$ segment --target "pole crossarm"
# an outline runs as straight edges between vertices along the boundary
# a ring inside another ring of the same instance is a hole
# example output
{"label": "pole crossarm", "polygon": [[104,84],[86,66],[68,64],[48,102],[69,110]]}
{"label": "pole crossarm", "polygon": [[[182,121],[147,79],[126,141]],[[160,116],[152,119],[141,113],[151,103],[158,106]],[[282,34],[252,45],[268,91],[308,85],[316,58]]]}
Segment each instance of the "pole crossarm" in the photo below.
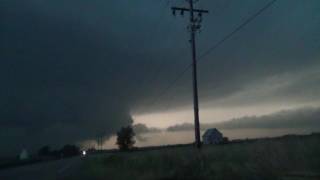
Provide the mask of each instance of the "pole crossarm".
{"label": "pole crossarm", "polygon": [[[187,11],[187,12],[192,11],[188,8],[174,7],[171,8],[173,12],[178,11],[182,12]],[[209,11],[208,10],[198,9],[193,9],[193,12],[200,13],[209,13]]]}

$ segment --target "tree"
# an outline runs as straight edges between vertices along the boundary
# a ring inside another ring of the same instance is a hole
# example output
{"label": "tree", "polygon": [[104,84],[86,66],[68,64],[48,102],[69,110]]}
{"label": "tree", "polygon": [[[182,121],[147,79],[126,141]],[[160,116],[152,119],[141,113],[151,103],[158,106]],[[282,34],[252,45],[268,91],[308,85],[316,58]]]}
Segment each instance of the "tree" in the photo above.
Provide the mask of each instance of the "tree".
{"label": "tree", "polygon": [[80,148],[75,145],[70,145],[68,144],[64,146],[60,151],[63,157],[69,157],[76,156],[80,154]]}
{"label": "tree", "polygon": [[229,141],[228,137],[223,137],[223,139],[221,143],[224,144],[228,144],[229,142]]}
{"label": "tree", "polygon": [[38,152],[38,155],[41,156],[50,156],[51,155],[51,151],[49,146],[47,145],[42,147],[41,147]]}
{"label": "tree", "polygon": [[126,127],[122,127],[117,133],[117,140],[116,144],[117,144],[120,150],[128,150],[132,148],[135,142],[134,138],[135,134],[133,129],[130,125]]}

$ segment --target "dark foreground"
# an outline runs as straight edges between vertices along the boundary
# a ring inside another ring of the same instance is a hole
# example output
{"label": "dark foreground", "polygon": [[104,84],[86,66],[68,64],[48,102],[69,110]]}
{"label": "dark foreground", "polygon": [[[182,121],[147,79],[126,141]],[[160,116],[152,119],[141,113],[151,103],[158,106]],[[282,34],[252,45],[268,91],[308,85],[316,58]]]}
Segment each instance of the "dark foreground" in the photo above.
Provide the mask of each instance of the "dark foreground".
{"label": "dark foreground", "polygon": [[61,160],[46,162],[33,164],[19,167],[15,168],[5,169],[0,171],[0,180],[53,180],[62,179],[66,178],[75,174],[78,174],[83,164],[83,158],[79,157],[73,157],[75,158],[70,158]]}
{"label": "dark foreground", "polygon": [[62,160],[36,164],[12,169],[8,169],[0,171],[0,180],[7,180],[24,179],[43,180],[59,179],[84,180],[88,179],[107,180],[135,179],[144,180],[169,180],[178,179],[221,180],[233,180],[237,179],[250,180],[274,180],[278,179],[289,180],[320,180],[320,135],[317,134],[302,136],[286,136],[281,138],[277,138],[254,140],[221,145],[204,146],[200,151],[191,146],[183,146],[160,148],[147,148],[140,151],[126,152],[111,152],[92,155],[85,158],[78,157]]}
{"label": "dark foreground", "polygon": [[164,180],[177,179],[222,180],[242,180],[260,180],[264,179],[268,180],[285,179],[291,180],[306,179],[320,179],[320,135],[318,134],[303,136],[287,136],[280,138],[265,139],[221,145],[211,146],[205,146],[200,150],[190,147],[181,147],[167,148],[156,150],[121,153],[116,153],[107,156],[88,159],[81,168],[81,172],[68,177],[67,179],[110,179],[114,180],[123,179],[141,180],[160,179]]}

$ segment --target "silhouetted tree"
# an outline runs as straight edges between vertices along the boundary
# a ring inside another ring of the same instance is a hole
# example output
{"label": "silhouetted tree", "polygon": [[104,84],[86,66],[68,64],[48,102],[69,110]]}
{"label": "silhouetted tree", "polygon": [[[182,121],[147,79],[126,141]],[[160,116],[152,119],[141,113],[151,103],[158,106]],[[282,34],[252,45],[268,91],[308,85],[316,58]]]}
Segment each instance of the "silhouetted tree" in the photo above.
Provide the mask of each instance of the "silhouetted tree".
{"label": "silhouetted tree", "polygon": [[51,153],[52,156],[56,158],[61,158],[62,156],[62,154],[60,150],[53,150]]}
{"label": "silhouetted tree", "polygon": [[96,151],[97,150],[93,147],[89,148],[87,151],[88,153],[92,153]]}
{"label": "silhouetted tree", "polygon": [[128,126],[126,127],[122,127],[117,133],[117,140],[116,144],[117,144],[120,150],[128,150],[132,148],[135,142],[134,138],[135,134],[133,129],[132,126]]}
{"label": "silhouetted tree", "polygon": [[49,146],[47,145],[42,147],[41,147],[38,152],[38,155],[41,156],[50,156],[51,155],[51,151]]}
{"label": "silhouetted tree", "polygon": [[229,141],[228,137],[223,137],[223,139],[221,143],[222,144],[228,144],[229,142]]}
{"label": "silhouetted tree", "polygon": [[70,157],[75,156],[80,154],[80,148],[74,145],[65,145],[60,151],[63,157]]}

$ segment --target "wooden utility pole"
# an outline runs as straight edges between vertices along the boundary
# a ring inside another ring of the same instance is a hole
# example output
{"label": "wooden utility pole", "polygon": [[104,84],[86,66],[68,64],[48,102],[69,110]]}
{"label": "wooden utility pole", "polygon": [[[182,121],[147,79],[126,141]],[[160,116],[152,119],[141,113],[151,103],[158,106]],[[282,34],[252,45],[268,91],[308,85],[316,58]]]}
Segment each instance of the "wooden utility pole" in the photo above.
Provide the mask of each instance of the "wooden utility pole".
{"label": "wooden utility pole", "polygon": [[191,37],[190,41],[192,50],[192,61],[193,93],[194,117],[195,135],[195,139],[197,148],[201,148],[200,131],[199,112],[198,97],[197,76],[197,64],[196,43],[196,32],[201,28],[202,16],[203,14],[208,13],[209,13],[209,11],[200,9],[194,9],[194,3],[198,0],[187,0],[189,3],[189,8],[173,7],[172,8],[173,15],[175,15],[178,10],[182,16],[183,15],[185,11],[190,13],[190,23],[188,27],[188,29],[190,32]]}

